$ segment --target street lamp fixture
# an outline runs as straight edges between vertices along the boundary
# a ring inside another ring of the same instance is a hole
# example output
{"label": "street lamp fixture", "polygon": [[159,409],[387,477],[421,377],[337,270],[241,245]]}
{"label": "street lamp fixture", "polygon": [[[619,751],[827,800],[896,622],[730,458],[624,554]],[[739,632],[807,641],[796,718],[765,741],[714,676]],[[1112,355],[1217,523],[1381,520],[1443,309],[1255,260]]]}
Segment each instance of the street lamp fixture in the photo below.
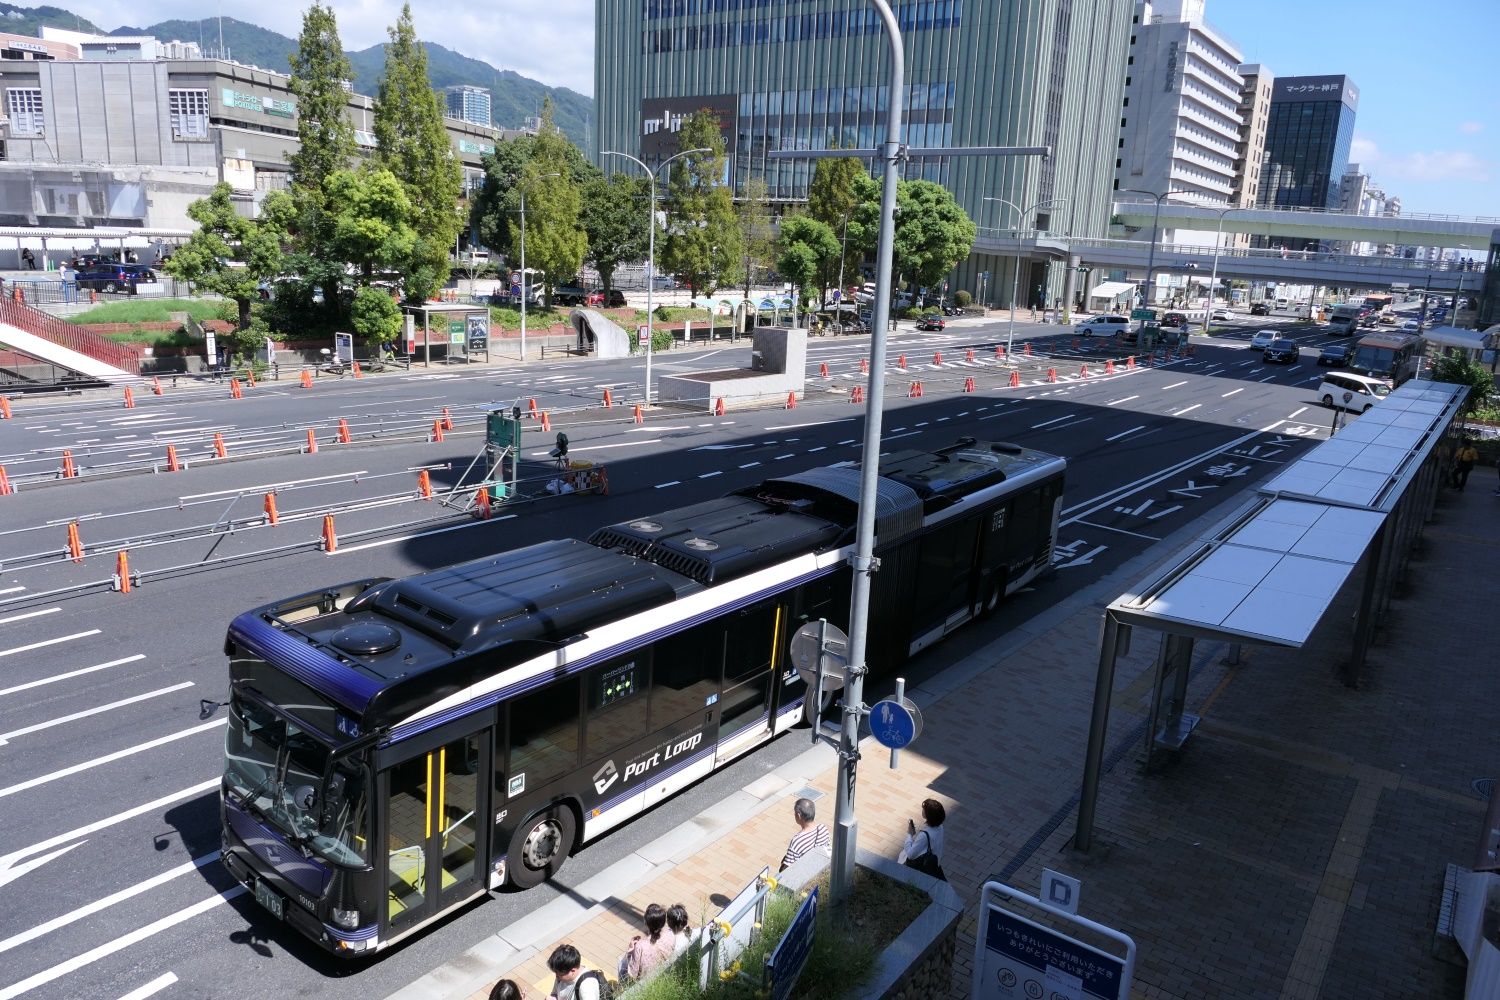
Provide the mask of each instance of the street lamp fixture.
{"label": "street lamp fixture", "polygon": [[655,273],[654,238],[656,223],[657,173],[673,160],[686,155],[714,152],[709,148],[696,148],[681,151],[661,161],[654,170],[639,158],[627,153],[609,150],[602,151],[600,155],[610,155],[622,157],[638,165],[647,175],[650,188],[650,211],[648,245],[647,333],[645,388],[645,406],[652,406],[652,382],[654,298]]}
{"label": "street lamp fixture", "polygon": [[1144,195],[1155,200],[1152,237],[1148,257],[1148,270],[1141,304],[1144,309],[1150,307],[1154,289],[1154,262],[1159,236],[1159,219],[1162,200],[1178,194],[1188,194],[1192,192],[1171,190],[1159,194],[1141,189],[1119,189],[1123,193],[1132,193]]}
{"label": "street lamp fixture", "polygon": [[[1019,245],[1020,223],[1041,207],[1059,206],[1067,203],[1067,199],[1054,199],[1038,202],[1023,210],[1013,202],[999,197],[986,196],[983,200],[987,202],[998,202],[1010,207],[1017,214],[1015,234]],[[1015,306],[1019,269],[1021,261],[1020,249],[1018,244],[1013,273],[1012,287],[1010,298],[1010,310],[1006,352],[1008,357],[1012,356],[1015,315]]]}
{"label": "street lamp fixture", "polygon": [[1225,217],[1232,212],[1247,211],[1250,207],[1230,207],[1218,211],[1218,234],[1216,239],[1207,305],[1205,309],[1202,330],[1204,336],[1208,333],[1210,318],[1213,308],[1213,299],[1217,281],[1217,269],[1222,248],[1223,225]]}

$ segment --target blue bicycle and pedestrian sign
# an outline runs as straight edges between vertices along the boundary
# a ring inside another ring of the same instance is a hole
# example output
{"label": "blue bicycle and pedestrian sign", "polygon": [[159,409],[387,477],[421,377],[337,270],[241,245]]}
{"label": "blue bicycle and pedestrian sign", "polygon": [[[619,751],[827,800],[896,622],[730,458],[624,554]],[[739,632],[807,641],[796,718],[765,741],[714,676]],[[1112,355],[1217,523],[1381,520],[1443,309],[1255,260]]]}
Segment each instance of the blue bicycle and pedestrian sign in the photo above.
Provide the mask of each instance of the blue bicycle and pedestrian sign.
{"label": "blue bicycle and pedestrian sign", "polygon": [[880,745],[893,750],[902,750],[910,746],[921,732],[921,713],[911,701],[903,699],[886,699],[876,703],[870,710],[869,721],[872,736]]}

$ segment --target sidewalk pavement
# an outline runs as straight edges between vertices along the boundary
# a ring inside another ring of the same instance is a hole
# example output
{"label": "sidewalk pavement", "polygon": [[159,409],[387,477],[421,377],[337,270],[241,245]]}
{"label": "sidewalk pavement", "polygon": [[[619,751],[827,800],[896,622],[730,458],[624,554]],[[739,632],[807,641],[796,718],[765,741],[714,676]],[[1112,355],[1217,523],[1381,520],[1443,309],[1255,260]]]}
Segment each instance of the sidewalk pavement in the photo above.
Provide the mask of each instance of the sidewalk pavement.
{"label": "sidewalk pavement", "polygon": [[[1104,604],[1203,529],[1209,517],[1182,529],[1164,544],[907,692],[923,707],[925,732],[893,773],[881,748],[866,740],[857,796],[860,847],[894,856],[907,819],[930,794],[948,805],[945,872],[970,908],[960,927],[952,997],[969,996],[979,886],[992,877],[1035,893],[1043,865],[1082,878],[1081,914],[1134,936],[1140,950],[1133,996],[1159,998],[1461,997],[1464,971],[1431,956],[1445,863],[1466,863],[1481,830],[1484,802],[1472,783],[1496,773],[1500,730],[1480,707],[1500,703],[1500,673],[1492,669],[1500,635],[1496,606],[1500,502],[1486,490],[1443,494],[1371,655],[1360,690],[1343,687],[1335,669],[1348,652],[1357,581],[1341,597],[1303,651],[1247,648],[1238,667],[1226,665],[1223,645],[1200,645],[1189,700],[1204,720],[1175,763],[1144,772],[1143,727],[1158,637],[1141,633],[1119,667],[1095,851],[1087,858],[1070,850]],[[791,800],[814,789],[821,821],[831,818],[834,758],[817,747],[393,996],[393,1000],[484,999],[496,978],[513,978],[536,998],[552,988],[544,960],[558,942],[574,942],[589,965],[611,973],[649,902],[685,904],[696,926],[765,865],[775,866],[792,831]]]}

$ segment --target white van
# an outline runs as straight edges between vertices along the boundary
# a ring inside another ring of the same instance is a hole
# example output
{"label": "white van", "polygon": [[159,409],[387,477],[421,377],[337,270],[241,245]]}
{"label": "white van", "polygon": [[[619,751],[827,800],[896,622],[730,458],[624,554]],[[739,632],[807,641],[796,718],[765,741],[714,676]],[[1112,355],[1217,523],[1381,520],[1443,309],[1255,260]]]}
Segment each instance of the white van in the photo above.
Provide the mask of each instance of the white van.
{"label": "white van", "polygon": [[1390,393],[1390,387],[1382,380],[1350,373],[1330,373],[1325,375],[1317,393],[1319,399],[1325,406],[1342,408],[1354,412],[1363,413]]}
{"label": "white van", "polygon": [[1107,337],[1128,331],[1131,322],[1127,317],[1111,315],[1102,315],[1094,317],[1079,324],[1075,328],[1075,333],[1085,337],[1092,337],[1096,336]]}

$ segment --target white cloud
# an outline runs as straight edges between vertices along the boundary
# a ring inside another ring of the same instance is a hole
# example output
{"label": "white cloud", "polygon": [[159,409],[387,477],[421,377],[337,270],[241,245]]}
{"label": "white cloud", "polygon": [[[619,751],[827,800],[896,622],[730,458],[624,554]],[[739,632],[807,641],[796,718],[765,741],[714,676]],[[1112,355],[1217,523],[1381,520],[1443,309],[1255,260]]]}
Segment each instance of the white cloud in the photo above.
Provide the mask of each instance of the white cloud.
{"label": "white cloud", "polygon": [[[566,87],[585,94],[593,93],[594,0],[498,0],[478,8],[426,0],[412,0],[413,17],[418,37],[553,86]],[[345,48],[356,51],[387,40],[386,30],[398,17],[402,0],[332,0]],[[297,37],[308,0],[261,0],[239,18],[293,38]],[[145,0],[129,7],[129,23],[138,27],[171,19],[198,20],[206,15],[201,0]],[[80,0],[68,6],[107,31],[121,25],[122,7],[108,0]]]}
{"label": "white cloud", "polygon": [[1380,160],[1380,152],[1375,142],[1367,138],[1355,135],[1351,143],[1350,160],[1361,165],[1361,168],[1367,170]]}
{"label": "white cloud", "polygon": [[1361,170],[1367,173],[1377,173],[1382,181],[1487,183],[1490,179],[1494,165],[1471,152],[1462,150],[1439,150],[1392,154],[1383,153],[1374,141],[1357,135],[1351,142],[1350,160],[1360,165]]}
{"label": "white cloud", "polygon": [[1476,134],[1482,131],[1484,126],[1481,122],[1475,121],[1466,121],[1459,124],[1459,129],[1462,133],[1469,134]]}

